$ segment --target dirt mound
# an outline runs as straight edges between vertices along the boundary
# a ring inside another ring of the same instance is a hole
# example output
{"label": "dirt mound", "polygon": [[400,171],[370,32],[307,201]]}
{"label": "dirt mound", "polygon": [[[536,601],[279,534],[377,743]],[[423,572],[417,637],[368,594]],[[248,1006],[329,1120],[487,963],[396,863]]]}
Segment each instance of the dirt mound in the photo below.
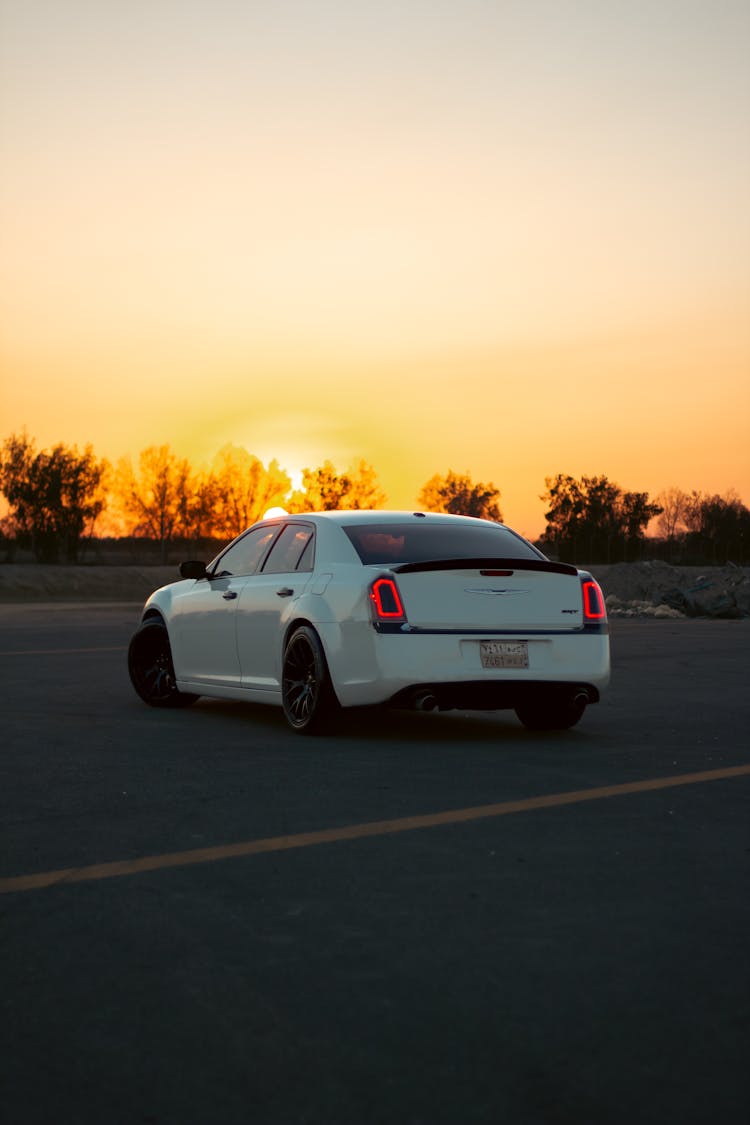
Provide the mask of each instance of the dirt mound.
{"label": "dirt mound", "polygon": [[178,568],[173,565],[164,567],[112,566],[59,566],[29,563],[0,565],[0,602],[131,602],[142,603],[155,588],[179,579]]}
{"label": "dirt mound", "polygon": [[603,588],[610,617],[626,616],[739,618],[750,616],[750,568],[731,565],[720,567],[676,567],[660,561],[639,563],[625,563],[589,568]]}

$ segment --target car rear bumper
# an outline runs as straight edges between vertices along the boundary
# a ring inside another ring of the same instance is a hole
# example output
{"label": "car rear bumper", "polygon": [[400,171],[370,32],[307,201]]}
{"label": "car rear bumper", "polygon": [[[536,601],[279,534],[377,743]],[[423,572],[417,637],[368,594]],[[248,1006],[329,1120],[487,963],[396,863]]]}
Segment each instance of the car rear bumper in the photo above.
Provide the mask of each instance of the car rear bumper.
{"label": "car rear bumper", "polygon": [[334,689],[344,707],[406,701],[423,689],[440,689],[437,698],[446,701],[444,706],[511,708],[519,697],[557,685],[565,689],[585,688],[594,703],[610,680],[609,636],[605,633],[514,632],[506,637],[511,641],[525,641],[528,645],[528,668],[483,668],[480,656],[481,639],[504,640],[503,634],[419,633],[378,634],[370,625],[353,623],[341,626],[332,624],[318,627],[325,648]]}

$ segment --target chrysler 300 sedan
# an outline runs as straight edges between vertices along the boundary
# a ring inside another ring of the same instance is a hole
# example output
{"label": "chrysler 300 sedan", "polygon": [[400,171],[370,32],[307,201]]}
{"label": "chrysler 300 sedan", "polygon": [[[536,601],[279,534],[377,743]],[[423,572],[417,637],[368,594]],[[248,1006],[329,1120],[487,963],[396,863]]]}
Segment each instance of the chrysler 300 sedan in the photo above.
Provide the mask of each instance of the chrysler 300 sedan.
{"label": "chrysler 300 sedan", "polygon": [[156,590],[147,601],[129,648],[129,672],[136,691],[148,704],[159,707],[183,707],[204,696],[280,705],[292,729],[309,734],[324,729],[341,709],[381,705],[428,710],[514,709],[522,724],[533,729],[567,729],[579,721],[588,705],[597,702],[609,679],[609,636],[603,594],[591,574],[549,559],[506,525],[475,518],[422,512],[340,511],[276,517],[260,521],[235,539],[210,563],[187,561],[180,568],[182,579]]}

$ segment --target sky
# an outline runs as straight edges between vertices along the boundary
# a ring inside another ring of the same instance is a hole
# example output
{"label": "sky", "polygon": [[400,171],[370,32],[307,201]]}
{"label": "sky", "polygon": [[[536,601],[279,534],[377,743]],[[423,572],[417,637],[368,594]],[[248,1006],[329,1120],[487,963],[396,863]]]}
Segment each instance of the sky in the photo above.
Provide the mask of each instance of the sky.
{"label": "sky", "polygon": [[230,442],[295,474],[330,459],[342,470],[361,457],[374,466],[391,507],[413,508],[424,482],[451,469],[498,488],[506,523],[531,536],[543,530],[545,477],[604,474],[628,490],[735,490],[750,500],[750,0],[154,0],[0,0],[0,440],[25,429],[40,445],[89,444],[112,461],[165,442],[199,467]]}

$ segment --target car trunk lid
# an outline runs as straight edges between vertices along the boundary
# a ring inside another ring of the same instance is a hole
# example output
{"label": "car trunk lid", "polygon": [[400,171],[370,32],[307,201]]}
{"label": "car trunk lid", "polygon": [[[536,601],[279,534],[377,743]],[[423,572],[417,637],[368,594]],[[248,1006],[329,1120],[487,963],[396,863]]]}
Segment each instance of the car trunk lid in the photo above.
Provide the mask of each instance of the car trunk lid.
{"label": "car trunk lid", "polygon": [[575,567],[543,560],[509,559],[449,559],[395,566],[393,570],[402,599],[409,626],[419,629],[451,630],[494,633],[506,631],[577,629],[583,626],[583,610],[580,577]]}

